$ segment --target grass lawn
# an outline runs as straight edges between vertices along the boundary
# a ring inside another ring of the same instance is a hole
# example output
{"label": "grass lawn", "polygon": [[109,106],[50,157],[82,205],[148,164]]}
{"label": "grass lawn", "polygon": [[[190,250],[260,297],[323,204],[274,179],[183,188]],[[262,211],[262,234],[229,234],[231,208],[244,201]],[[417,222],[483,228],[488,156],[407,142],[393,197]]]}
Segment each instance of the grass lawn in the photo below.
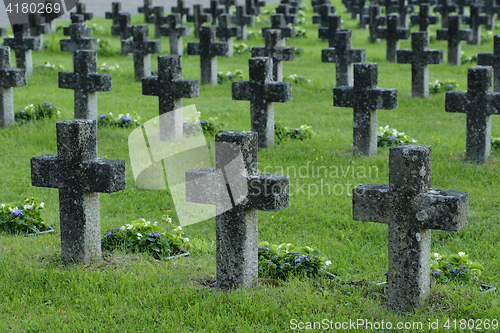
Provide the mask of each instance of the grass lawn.
{"label": "grass lawn", "polygon": [[[379,148],[376,158],[352,157],[352,109],[333,107],[333,89],[335,85],[335,64],[321,62],[321,50],[328,45],[317,38],[318,25],[312,25],[312,7],[306,1],[306,36],[288,39],[286,44],[303,50],[294,61],[283,63],[284,78],[292,74],[303,75],[310,83],[293,84],[292,102],[275,103],[275,120],[294,128],[304,124],[310,125],[316,134],[308,141],[289,141],[259,152],[260,171],[290,174],[290,207],[277,212],[259,212],[259,240],[312,246],[332,261],[331,270],[341,279],[294,279],[278,286],[265,280],[249,290],[222,292],[214,288],[215,268],[215,218],[183,228],[192,245],[190,257],[165,262],[143,255],[104,253],[102,262],[89,265],[64,265],[60,258],[60,234],[29,237],[0,235],[0,332],[153,332],[281,332],[297,328],[299,322],[345,322],[361,320],[407,324],[408,331],[429,331],[429,323],[438,321],[442,332],[447,319],[452,331],[464,328],[462,318],[474,324],[500,318],[499,299],[496,293],[483,293],[475,286],[434,283],[427,305],[411,313],[399,314],[388,309],[386,289],[374,284],[384,280],[388,265],[387,225],[352,220],[352,187],[364,183],[388,183],[388,148]],[[469,225],[459,232],[432,231],[432,252],[451,254],[462,251],[486,267],[481,279],[491,285],[499,285],[500,197],[500,153],[494,150],[488,162],[480,165],[464,162],[466,125],[466,114],[445,113],[445,96],[443,92],[424,99],[411,98],[411,66],[385,62],[385,42],[368,44],[368,30],[359,30],[339,0],[334,0],[337,10],[344,18],[343,28],[353,28],[353,48],[367,48],[367,61],[379,63],[379,87],[399,89],[399,108],[391,110],[378,110],[379,126],[388,125],[433,148],[433,188],[469,191]],[[18,201],[34,195],[45,203],[45,213],[50,224],[59,231],[58,190],[32,187],[30,177],[30,157],[57,152],[55,119],[46,119],[0,130],[0,203]],[[127,160],[127,189],[121,192],[100,195],[101,233],[139,218],[158,222],[165,214],[177,220],[170,191],[141,189],[135,185],[127,145],[131,129],[98,129],[99,157]],[[120,41],[109,36],[111,21],[99,16],[88,24],[98,26],[94,37],[108,40],[115,54],[98,56],[98,64],[119,64],[121,70],[113,72],[113,90],[98,94],[98,113],[137,113],[145,121],[158,116],[158,97],[142,95],[142,84],[134,81],[133,58],[120,55]],[[203,118],[217,117],[231,130],[250,131],[249,102],[231,100],[231,83],[225,82],[216,86],[200,86],[200,97],[184,100],[184,105],[195,104]],[[36,67],[26,86],[14,89],[15,111],[33,103],[51,102],[62,110],[59,120],[73,118],[73,90],[58,89],[58,70]],[[430,49],[444,49],[444,64],[430,66],[429,80],[456,80],[460,90],[466,90],[468,64],[457,66],[447,65],[446,41],[431,41]],[[33,53],[33,66],[47,62],[72,70],[71,54],[49,49]],[[218,70],[225,72],[240,69],[247,81],[249,52],[229,58],[218,57]],[[200,79],[199,56],[187,56],[183,56],[183,78]],[[494,50],[492,35],[482,46],[461,45],[466,56]],[[492,136],[500,137],[500,117],[492,116]],[[46,36],[57,48],[63,35],[59,32]],[[250,47],[264,45],[261,36],[251,38],[245,43]],[[257,33],[270,15],[263,14],[260,23],[249,29]],[[143,14],[134,14],[132,24],[143,24]],[[169,50],[168,38],[162,38],[163,54]],[[402,40],[400,48],[410,48],[410,40]],[[152,68],[157,69],[157,55],[152,55]],[[373,331],[396,332],[386,327]],[[195,41],[193,36],[184,39],[184,43]],[[276,3],[265,8],[273,11]]]}

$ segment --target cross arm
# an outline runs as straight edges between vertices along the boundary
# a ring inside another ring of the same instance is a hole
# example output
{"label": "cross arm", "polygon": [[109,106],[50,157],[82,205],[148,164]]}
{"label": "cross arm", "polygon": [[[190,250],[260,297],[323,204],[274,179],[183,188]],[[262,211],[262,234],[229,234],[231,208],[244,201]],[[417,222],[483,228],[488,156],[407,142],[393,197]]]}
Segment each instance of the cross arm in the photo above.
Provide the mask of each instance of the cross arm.
{"label": "cross arm", "polygon": [[478,65],[483,66],[492,66],[495,64],[496,60],[494,53],[479,53],[478,56]]}
{"label": "cross arm", "polygon": [[373,89],[368,92],[369,100],[373,104],[373,108],[380,109],[393,109],[398,107],[398,90],[394,88],[376,88],[378,89]]}
{"label": "cross arm", "polygon": [[258,47],[254,47],[251,49],[252,57],[266,57],[268,53],[266,47],[260,47],[256,46]]}
{"label": "cross arm", "polygon": [[470,29],[460,29],[458,32],[458,40],[468,41],[472,39],[472,30]]}
{"label": "cross arm", "polygon": [[290,82],[268,82],[266,85],[266,94],[268,102],[278,102],[283,103],[292,100],[292,88]]}
{"label": "cross arm", "polygon": [[189,26],[179,26],[181,27],[177,28],[179,33],[179,36],[186,37],[191,35],[191,27]]}
{"label": "cross arm", "polygon": [[321,22],[321,16],[319,15],[314,15],[313,18],[313,24],[320,24]]}
{"label": "cross arm", "polygon": [[66,89],[74,89],[75,85],[74,74],[73,72],[69,72],[65,71],[65,72],[58,72],[59,82],[58,81],[59,88]]}
{"label": "cross arm", "polygon": [[498,92],[495,92],[487,94],[488,108],[487,113],[490,114],[500,114],[500,93]]}
{"label": "cross arm", "polygon": [[87,78],[87,87],[88,91],[111,91],[112,89],[112,75],[110,74],[89,74]]}
{"label": "cross arm", "polygon": [[377,24],[380,25],[386,25],[386,17],[384,16],[378,16],[376,19]]}
{"label": "cross arm", "polygon": [[377,38],[386,39],[388,34],[387,35],[388,29],[386,28],[377,28],[376,31],[376,36]]}
{"label": "cross arm", "polygon": [[148,77],[143,77],[142,80],[142,94],[144,95],[157,96],[159,95],[158,82],[158,76],[150,76]]}
{"label": "cross arm", "polygon": [[448,40],[449,37],[448,28],[443,28],[445,29],[437,29],[436,34],[436,39],[439,40]]}
{"label": "cross arm", "polygon": [[0,82],[2,86],[11,87],[18,87],[27,85],[26,70],[24,69],[12,68],[14,69],[3,70],[5,71],[0,71]]}
{"label": "cross arm", "polygon": [[220,56],[225,55],[228,51],[228,46],[227,42],[215,42],[217,43],[213,43],[210,47],[210,55],[213,56]]}
{"label": "cross arm", "polygon": [[397,29],[396,30],[396,38],[400,40],[403,39],[409,39],[410,37],[410,29],[403,28],[399,28]]}
{"label": "cross arm", "polygon": [[397,63],[412,63],[413,61],[413,51],[410,49],[401,49],[396,51],[397,53]]}
{"label": "cross arm", "polygon": [[289,190],[290,186],[290,180],[288,175],[281,175],[262,173],[247,176],[248,180],[248,193],[247,195],[248,201],[247,205],[251,208],[264,211],[277,211],[289,206],[290,198]]}
{"label": "cross arm", "polygon": [[191,98],[198,97],[199,95],[199,81],[196,79],[176,79],[178,80],[174,80],[173,84],[175,88],[175,97],[178,98]]}
{"label": "cross arm", "polygon": [[320,27],[318,30],[318,37],[322,39],[328,39],[329,37],[328,32],[329,28],[325,27]]}
{"label": "cross arm", "polygon": [[31,182],[32,186],[38,187],[57,188],[59,187],[58,174],[59,167],[58,156],[53,154],[46,154],[36,157],[32,157],[30,161],[31,167]]}
{"label": "cross arm", "polygon": [[446,112],[450,112],[467,113],[467,104],[468,106],[467,97],[467,93],[464,91],[448,91],[445,95],[445,110]]}
{"label": "cross arm", "polygon": [[152,40],[154,41],[149,41],[145,43],[143,54],[149,54],[160,53],[161,51],[161,41],[159,40]]}
{"label": "cross arm", "polygon": [[337,62],[337,58],[336,49],[334,48],[328,48],[326,49],[322,49],[322,62]]}
{"label": "cross arm", "polygon": [[283,27],[285,28],[280,28],[282,37],[294,37],[295,35],[294,28],[292,27]]}
{"label": "cross arm", "polygon": [[468,196],[468,192],[448,190],[438,190],[432,189],[427,192],[419,195],[413,200],[412,204],[416,221],[420,224],[422,228],[429,229],[434,229],[452,231],[457,231],[468,224],[468,207],[469,203]]}
{"label": "cross arm", "polygon": [[134,44],[133,40],[130,40],[126,39],[121,41],[122,53],[123,54],[128,54],[133,52],[134,50]]}
{"label": "cross arm", "polygon": [[255,17],[252,15],[245,15],[242,20],[243,24],[250,25],[248,26],[253,26],[255,23]]}
{"label": "cross arm", "polygon": [[443,50],[429,50],[425,52],[425,63],[430,64],[441,64],[443,61]]}
{"label": "cross arm", "polygon": [[272,55],[273,59],[273,60],[284,61],[291,61],[295,59],[295,51],[294,47],[282,47],[274,51]]}
{"label": "cross arm", "polygon": [[251,85],[249,81],[245,81],[239,80],[240,81],[236,81],[232,82],[232,99],[235,100],[249,100],[251,99],[253,95],[251,89]]}
{"label": "cross arm", "polygon": [[389,192],[389,184],[379,184],[367,183],[355,187],[352,192],[353,202],[352,208],[353,210],[353,220],[358,221],[366,221],[384,223],[390,223],[392,220],[392,202]]}
{"label": "cross arm", "polygon": [[118,160],[102,158],[96,158],[98,159],[88,162],[83,162],[82,165],[84,169],[82,173],[83,178],[81,181],[85,190],[92,192],[110,193],[122,190],[126,188],[126,173],[125,160]]}
{"label": "cross arm", "polygon": [[201,167],[185,172],[186,196],[186,201],[188,202],[204,204],[210,204],[215,205],[217,202],[217,197],[215,192],[216,186],[218,182],[216,173],[214,168]]}
{"label": "cross arm", "polygon": [[478,21],[480,25],[487,25],[491,24],[491,15],[482,15],[478,17],[480,18],[479,19]]}
{"label": "cross arm", "polygon": [[355,98],[354,93],[353,87],[348,87],[345,86],[341,87],[337,87],[333,89],[334,97],[334,106],[341,107],[353,107],[353,99]]}
{"label": "cross arm", "polygon": [[348,53],[347,62],[351,63],[354,62],[365,62],[366,60],[366,49],[351,49],[347,51],[347,55]]}
{"label": "cross arm", "polygon": [[191,42],[187,44],[187,54],[190,55],[200,55],[200,47],[199,42]]}
{"label": "cross arm", "polygon": [[428,19],[429,24],[438,24],[439,22],[439,17],[435,15],[431,16],[430,15]]}

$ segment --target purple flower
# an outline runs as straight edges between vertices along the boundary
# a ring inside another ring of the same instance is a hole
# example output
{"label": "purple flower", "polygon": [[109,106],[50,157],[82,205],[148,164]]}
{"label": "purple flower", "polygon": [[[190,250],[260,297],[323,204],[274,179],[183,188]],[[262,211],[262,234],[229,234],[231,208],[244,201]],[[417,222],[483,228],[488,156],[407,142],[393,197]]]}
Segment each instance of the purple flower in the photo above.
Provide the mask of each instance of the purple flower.
{"label": "purple flower", "polygon": [[283,264],[285,265],[289,265],[291,264],[287,262],[285,263]]}
{"label": "purple flower", "polygon": [[301,261],[301,257],[300,257],[296,259],[295,258],[295,263],[300,263]]}
{"label": "purple flower", "polygon": [[20,209],[16,210],[15,210],[11,212],[11,215],[16,215],[16,216],[20,215],[24,215],[22,211],[23,210],[18,210]]}
{"label": "purple flower", "polygon": [[183,121],[183,124],[188,124],[188,121]]}
{"label": "purple flower", "polygon": [[302,47],[299,47],[297,51],[300,51],[298,52],[302,51]]}
{"label": "purple flower", "polygon": [[273,262],[268,262],[268,265],[273,265]]}
{"label": "purple flower", "polygon": [[103,118],[107,116],[105,114],[101,114],[100,117],[101,118]]}
{"label": "purple flower", "polygon": [[20,110],[21,113],[25,113],[25,110]]}
{"label": "purple flower", "polygon": [[457,270],[455,269],[454,268],[453,273],[457,273]]}
{"label": "purple flower", "polygon": [[205,124],[207,121],[204,119],[200,121],[201,124]]}
{"label": "purple flower", "polygon": [[105,236],[110,236],[115,235],[118,233],[114,233],[110,232]]}
{"label": "purple flower", "polygon": [[449,84],[448,87],[453,87],[453,84]]}
{"label": "purple flower", "polygon": [[279,259],[279,258],[276,254],[274,257],[275,259]]}
{"label": "purple flower", "polygon": [[304,79],[304,76],[300,75],[297,77],[300,79]]}
{"label": "purple flower", "polygon": [[232,76],[233,78],[233,74],[229,73],[227,73],[226,76],[227,77],[231,78]]}
{"label": "purple flower", "polygon": [[302,130],[298,128],[295,128],[294,130],[295,132],[299,132]]}
{"label": "purple flower", "polygon": [[132,119],[128,117],[123,117],[122,120],[127,121],[131,121]]}
{"label": "purple flower", "polygon": [[153,232],[155,233],[151,233],[150,232],[149,237],[160,237],[161,235],[161,233],[159,232]]}

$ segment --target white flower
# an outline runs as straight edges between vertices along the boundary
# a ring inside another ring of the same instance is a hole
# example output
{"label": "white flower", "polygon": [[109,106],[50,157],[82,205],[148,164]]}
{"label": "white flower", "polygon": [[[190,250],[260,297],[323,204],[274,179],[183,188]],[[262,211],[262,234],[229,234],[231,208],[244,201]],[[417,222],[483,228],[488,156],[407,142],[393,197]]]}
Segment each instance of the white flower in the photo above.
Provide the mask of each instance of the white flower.
{"label": "white flower", "polygon": [[133,229],[133,225],[129,224],[125,225],[127,226],[127,230],[132,230]]}
{"label": "white flower", "polygon": [[60,110],[58,110],[56,114],[59,115],[61,114]]}
{"label": "white flower", "polygon": [[186,243],[190,241],[189,240],[188,238],[184,238],[184,242]]}
{"label": "white flower", "polygon": [[123,114],[119,114],[118,117],[118,119],[121,119],[123,116]]}
{"label": "white flower", "polygon": [[153,224],[155,226],[157,226],[158,222],[155,221]]}
{"label": "white flower", "polygon": [[145,224],[145,226],[147,226],[152,223],[149,221],[148,220]]}
{"label": "white flower", "polygon": [[44,202],[40,203],[40,207],[43,208],[44,207],[44,203],[42,203]]}
{"label": "white flower", "polygon": [[434,258],[437,260],[441,260],[442,258],[442,256],[438,253],[434,253]]}
{"label": "white flower", "polygon": [[463,252],[459,252],[458,255],[462,257],[466,254]]}
{"label": "white flower", "polygon": [[11,212],[19,210],[18,209],[17,205],[14,209],[10,207],[9,208],[10,213]]}
{"label": "white flower", "polygon": [[139,239],[143,238],[142,237],[142,234],[141,233],[137,233],[138,240]]}
{"label": "white flower", "polygon": [[23,208],[29,210],[30,210],[35,206],[32,204],[30,205],[24,205]]}
{"label": "white flower", "polygon": [[4,208],[5,206],[5,204],[1,204],[0,207],[0,208]]}
{"label": "white flower", "polygon": [[332,264],[331,261],[329,261],[329,260],[325,262],[326,267],[327,266]]}
{"label": "white flower", "polygon": [[145,222],[147,221],[143,218],[140,219],[144,222]]}
{"label": "white flower", "polygon": [[120,226],[122,227],[119,229],[124,230],[127,228],[125,226]]}

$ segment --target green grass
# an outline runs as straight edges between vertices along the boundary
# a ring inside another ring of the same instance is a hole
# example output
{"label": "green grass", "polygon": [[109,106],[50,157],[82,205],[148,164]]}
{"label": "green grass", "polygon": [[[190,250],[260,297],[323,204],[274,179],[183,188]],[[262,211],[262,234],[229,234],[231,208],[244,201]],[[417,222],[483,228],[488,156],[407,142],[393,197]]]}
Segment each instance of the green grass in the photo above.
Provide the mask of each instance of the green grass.
{"label": "green grass", "polygon": [[[90,265],[65,266],[60,261],[60,234],[28,238],[0,234],[0,332],[46,332],[67,331],[90,332],[189,332],[282,332],[291,328],[290,321],[312,322],[324,319],[341,322],[359,319],[398,322],[424,322],[439,320],[442,325],[447,319],[496,319],[500,313],[497,293],[480,293],[477,288],[458,285],[434,285],[427,305],[411,313],[399,314],[388,309],[386,290],[373,284],[383,280],[387,265],[387,225],[353,221],[350,189],[361,183],[388,183],[388,148],[379,149],[377,157],[352,158],[352,109],[333,107],[333,90],[335,83],[335,64],[321,63],[321,49],[328,47],[317,36],[317,25],[312,26],[312,11],[308,5],[306,29],[309,37],[288,39],[287,44],[305,50],[295,61],[283,63],[284,77],[293,74],[304,75],[312,83],[293,86],[293,101],[275,105],[275,119],[290,127],[309,124],[318,136],[303,142],[291,141],[259,152],[260,171],[291,174],[291,206],[278,212],[259,212],[259,240],[313,246],[329,258],[340,281],[294,280],[278,287],[264,282],[249,290],[222,292],[212,287],[215,274],[215,220],[211,219],[183,228],[193,244],[192,256],[168,262],[157,262],[146,256],[119,253],[105,254],[103,262]],[[433,145],[433,187],[468,191],[470,196],[469,225],[459,232],[432,231],[432,251],[449,254],[463,251],[487,268],[481,279],[496,286],[500,282],[499,238],[500,179],[498,175],[500,155],[494,151],[487,164],[477,165],[464,162],[466,115],[445,112],[443,93],[424,99],[411,98],[411,66],[385,62],[385,41],[373,45],[367,42],[368,30],[359,30],[338,0],[334,4],[343,16],[345,28],[353,28],[353,48],[367,48],[367,61],[379,63],[379,87],[399,89],[399,108],[392,110],[379,110],[379,126],[389,125],[425,144]],[[44,201],[49,222],[59,231],[58,190],[30,186],[30,157],[56,152],[55,118],[0,130],[0,202],[18,201],[32,195]],[[177,218],[169,191],[140,189],[134,183],[126,141],[131,130],[101,128],[98,132],[99,156],[127,160],[127,189],[113,194],[101,194],[101,232],[143,217],[152,221],[160,221],[163,214]],[[141,83],[133,81],[133,60],[122,56],[100,57],[98,63],[119,64],[123,71],[113,73],[113,91],[98,93],[98,113],[138,113],[144,121],[158,116],[158,97],[143,96]],[[231,100],[231,83],[200,87],[200,98],[184,99],[184,105],[196,104],[203,117],[218,117],[232,130],[250,130],[249,102]],[[58,89],[57,71],[36,69],[27,86],[14,89],[15,111],[35,102],[52,102],[63,111],[60,119],[73,118],[73,90]],[[434,41],[429,48],[445,50],[445,64],[430,66],[430,80],[456,79],[464,91],[467,86],[467,65],[453,66],[446,64],[446,42]],[[71,54],[51,51],[33,53],[34,66],[48,61],[72,71]],[[218,57],[218,71],[241,69],[248,80],[248,54],[230,58]],[[199,56],[183,56],[183,78],[200,78]],[[109,40],[115,50],[120,50],[119,41],[110,37],[110,21],[99,17],[92,21],[104,28],[95,37]],[[491,40],[482,46],[461,45],[467,56],[494,50]],[[500,137],[500,119],[492,116],[492,135]],[[245,42],[251,47],[264,44],[260,37]],[[262,23],[249,29],[259,31],[270,15],[263,15]],[[144,22],[141,14],[132,17],[134,24]],[[401,41],[401,48],[410,48],[410,40]],[[164,52],[168,50],[168,38],[162,40]],[[156,55],[152,55],[152,68],[157,69]],[[329,173],[317,175],[319,166]],[[62,32],[57,32],[55,40],[63,39]],[[183,42],[195,41],[190,37]]]}

